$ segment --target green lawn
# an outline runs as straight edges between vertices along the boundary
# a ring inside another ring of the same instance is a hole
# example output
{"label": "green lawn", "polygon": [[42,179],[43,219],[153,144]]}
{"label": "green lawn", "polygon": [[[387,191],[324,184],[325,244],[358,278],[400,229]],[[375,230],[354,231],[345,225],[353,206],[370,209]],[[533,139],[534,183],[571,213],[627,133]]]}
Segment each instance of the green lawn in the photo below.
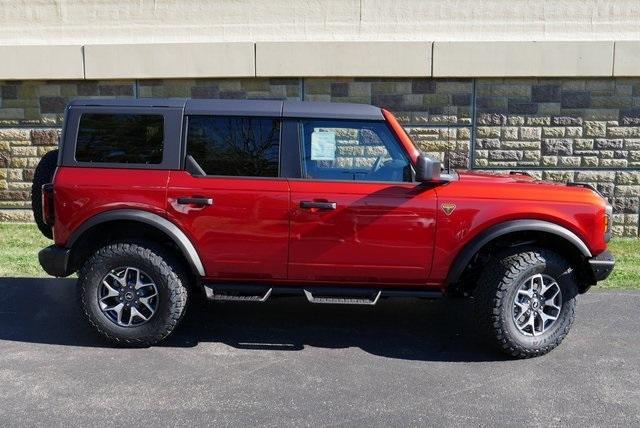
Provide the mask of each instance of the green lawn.
{"label": "green lawn", "polygon": [[[37,252],[42,248],[51,244],[51,241],[43,237],[34,225],[28,224],[22,224],[0,223],[0,277],[14,277],[23,276],[32,277],[47,276],[40,267],[37,260]],[[600,283],[598,288],[640,289],[640,239],[625,239],[620,238],[612,240],[610,248],[617,260],[616,268],[607,281]]]}
{"label": "green lawn", "polygon": [[43,236],[39,231],[35,225],[31,224],[0,223],[0,277],[6,277],[27,276],[32,277],[43,276],[47,276],[40,266],[37,259],[37,254],[40,249],[53,243]]}

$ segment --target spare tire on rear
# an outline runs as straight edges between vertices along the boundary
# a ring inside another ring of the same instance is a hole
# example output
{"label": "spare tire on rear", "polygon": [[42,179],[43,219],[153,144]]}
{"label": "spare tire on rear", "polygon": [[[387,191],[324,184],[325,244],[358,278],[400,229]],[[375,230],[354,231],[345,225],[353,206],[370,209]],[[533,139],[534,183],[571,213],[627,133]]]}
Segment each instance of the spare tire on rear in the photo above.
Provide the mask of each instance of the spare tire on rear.
{"label": "spare tire on rear", "polygon": [[31,197],[31,202],[34,218],[38,228],[44,236],[50,239],[53,239],[52,227],[44,223],[42,212],[42,186],[45,184],[51,183],[57,166],[58,150],[56,149],[45,154],[38,164],[35,170],[32,184]]}

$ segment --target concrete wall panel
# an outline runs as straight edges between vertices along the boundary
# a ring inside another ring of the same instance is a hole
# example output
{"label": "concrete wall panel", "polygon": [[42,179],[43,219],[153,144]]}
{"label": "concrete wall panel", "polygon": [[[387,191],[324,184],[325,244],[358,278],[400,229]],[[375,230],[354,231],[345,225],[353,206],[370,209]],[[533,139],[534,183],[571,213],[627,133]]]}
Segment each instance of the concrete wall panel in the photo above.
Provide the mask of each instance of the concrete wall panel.
{"label": "concrete wall panel", "polygon": [[219,77],[243,77],[254,76],[255,70],[254,43],[231,43],[151,44],[125,45],[89,45],[84,48],[86,73],[87,79],[138,78],[172,78]]}
{"label": "concrete wall panel", "polygon": [[433,57],[433,76],[462,77],[526,77],[530,76],[551,77],[574,76],[612,76],[614,42],[435,42]]}
{"label": "concrete wall panel", "polygon": [[256,43],[256,76],[391,76],[424,77],[431,75],[431,42],[263,42]]}
{"label": "concrete wall panel", "polygon": [[615,46],[614,69],[614,76],[636,76],[640,75],[640,41],[622,41],[620,42],[616,42]]}
{"label": "concrete wall panel", "polygon": [[0,79],[84,79],[82,51],[82,46],[0,46]]}

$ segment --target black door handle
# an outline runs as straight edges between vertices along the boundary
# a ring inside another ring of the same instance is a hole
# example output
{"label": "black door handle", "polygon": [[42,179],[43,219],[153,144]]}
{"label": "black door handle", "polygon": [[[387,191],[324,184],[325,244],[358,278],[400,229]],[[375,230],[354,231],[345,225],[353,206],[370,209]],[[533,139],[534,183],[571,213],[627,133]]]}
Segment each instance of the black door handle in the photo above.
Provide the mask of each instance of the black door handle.
{"label": "black door handle", "polygon": [[301,201],[300,203],[300,207],[304,209],[310,209],[314,208],[322,210],[336,210],[337,206],[336,202],[331,202],[309,201]]}
{"label": "black door handle", "polygon": [[213,205],[213,198],[195,197],[180,197],[178,198],[177,199],[177,203],[181,205],[195,205],[202,206]]}

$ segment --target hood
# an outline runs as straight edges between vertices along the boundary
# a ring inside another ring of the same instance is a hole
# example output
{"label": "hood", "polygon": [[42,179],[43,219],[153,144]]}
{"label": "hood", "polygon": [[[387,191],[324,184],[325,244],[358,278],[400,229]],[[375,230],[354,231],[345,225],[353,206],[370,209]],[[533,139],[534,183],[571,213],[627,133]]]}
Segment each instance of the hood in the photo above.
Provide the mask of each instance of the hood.
{"label": "hood", "polygon": [[499,189],[506,185],[509,188],[522,188],[524,198],[531,197],[544,197],[546,191],[546,196],[553,194],[560,199],[565,198],[568,200],[573,200],[575,195],[582,194],[580,195],[590,194],[608,203],[607,198],[598,191],[594,186],[584,183],[565,183],[546,181],[540,180],[524,172],[480,172],[464,170],[456,171],[459,181],[468,185]]}
{"label": "hood", "polygon": [[556,183],[550,183],[539,180],[524,172],[480,172],[464,170],[456,170],[460,180],[467,181],[489,182],[496,183],[509,183],[514,182],[527,183],[536,182],[552,184],[558,184]]}

